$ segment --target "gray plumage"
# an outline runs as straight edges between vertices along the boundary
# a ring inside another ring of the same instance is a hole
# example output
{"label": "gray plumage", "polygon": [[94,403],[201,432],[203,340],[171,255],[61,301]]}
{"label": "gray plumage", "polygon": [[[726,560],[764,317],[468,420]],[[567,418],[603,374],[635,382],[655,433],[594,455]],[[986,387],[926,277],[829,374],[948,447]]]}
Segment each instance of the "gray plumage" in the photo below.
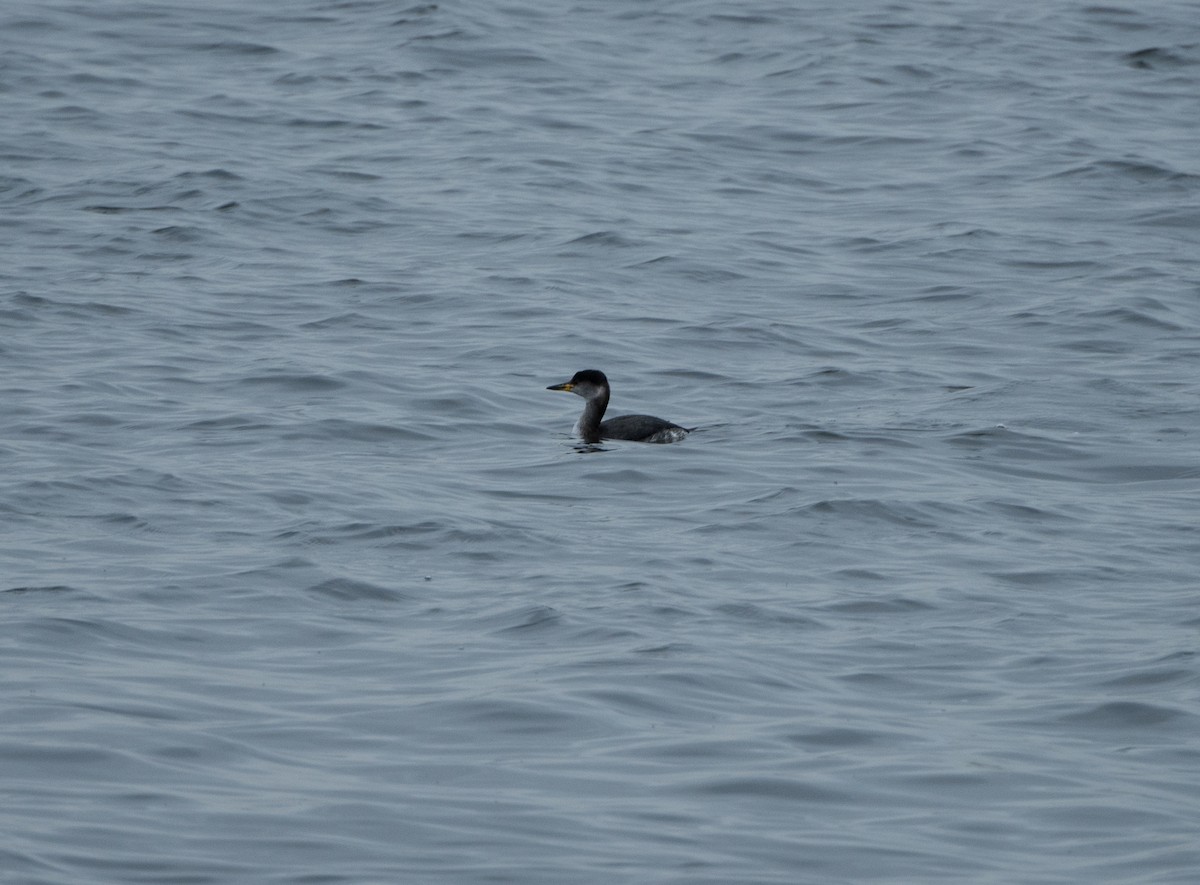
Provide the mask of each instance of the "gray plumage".
{"label": "gray plumage", "polygon": [[597,370],[583,370],[576,373],[569,382],[549,386],[547,390],[561,390],[574,393],[584,398],[587,403],[578,424],[579,435],[586,443],[595,444],[604,439],[659,443],[675,442],[684,438],[691,431],[663,419],[646,415],[626,415],[602,421],[610,398],[610,387],[605,374]]}

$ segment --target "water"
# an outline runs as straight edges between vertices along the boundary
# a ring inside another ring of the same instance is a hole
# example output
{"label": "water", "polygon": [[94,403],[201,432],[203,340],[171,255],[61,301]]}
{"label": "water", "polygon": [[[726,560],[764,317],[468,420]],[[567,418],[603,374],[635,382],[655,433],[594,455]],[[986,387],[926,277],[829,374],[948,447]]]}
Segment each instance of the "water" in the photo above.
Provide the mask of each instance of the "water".
{"label": "water", "polygon": [[[10,2],[0,11],[1,219],[0,601],[4,608],[0,878],[6,883],[396,883],[1192,882],[1200,859],[1200,668],[1197,663],[1200,203],[1195,5],[967,4],[464,3],[52,3]],[[613,413],[646,412],[700,429],[682,444],[578,450],[568,435],[582,402],[543,388],[594,366],[614,382]]]}

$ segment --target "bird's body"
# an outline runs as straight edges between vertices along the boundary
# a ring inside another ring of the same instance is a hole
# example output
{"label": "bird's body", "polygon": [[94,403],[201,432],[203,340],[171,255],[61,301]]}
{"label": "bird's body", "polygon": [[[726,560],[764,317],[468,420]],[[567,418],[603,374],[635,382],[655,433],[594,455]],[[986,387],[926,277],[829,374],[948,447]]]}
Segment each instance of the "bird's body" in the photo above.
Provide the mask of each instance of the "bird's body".
{"label": "bird's body", "polygon": [[658,443],[667,443],[682,440],[690,430],[660,418],[646,415],[626,415],[613,418],[606,421],[602,420],[610,398],[610,388],[606,376],[598,370],[583,370],[576,373],[570,381],[548,387],[549,390],[561,390],[577,394],[586,400],[584,411],[577,426],[578,433],[585,443],[595,444],[605,439]]}

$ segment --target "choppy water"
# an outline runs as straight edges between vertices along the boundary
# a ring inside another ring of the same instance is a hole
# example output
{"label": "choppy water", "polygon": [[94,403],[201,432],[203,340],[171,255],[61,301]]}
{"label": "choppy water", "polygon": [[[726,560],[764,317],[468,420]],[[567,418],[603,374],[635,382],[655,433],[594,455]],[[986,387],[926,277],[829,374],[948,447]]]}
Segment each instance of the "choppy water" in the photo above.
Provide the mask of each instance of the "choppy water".
{"label": "choppy water", "polygon": [[[5,676],[0,721],[0,878],[6,883],[466,883],[1193,882],[1200,863],[1200,668],[1197,664],[1200,458],[1200,62],[1196,4],[665,3],[73,2],[39,0],[0,7],[0,324],[0,656]],[[616,412],[649,412],[700,429],[682,444],[578,451],[568,435],[581,402],[543,388],[591,366],[610,374]]]}

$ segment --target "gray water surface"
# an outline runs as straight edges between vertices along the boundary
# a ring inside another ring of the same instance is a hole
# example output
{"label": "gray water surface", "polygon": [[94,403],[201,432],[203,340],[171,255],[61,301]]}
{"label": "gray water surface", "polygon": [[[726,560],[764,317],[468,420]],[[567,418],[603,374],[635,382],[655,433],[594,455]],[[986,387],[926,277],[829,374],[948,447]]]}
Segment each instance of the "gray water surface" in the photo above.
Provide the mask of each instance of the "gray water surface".
{"label": "gray water surface", "polygon": [[[838,883],[1190,883],[1200,867],[1200,523],[1200,57],[1196,4],[665,3],[118,2],[17,1],[0,7],[0,608],[0,786],[0,881],[10,883]],[[678,445],[581,447],[569,435],[582,401],[543,389],[586,367],[607,372],[616,413],[648,412],[698,430]]]}

